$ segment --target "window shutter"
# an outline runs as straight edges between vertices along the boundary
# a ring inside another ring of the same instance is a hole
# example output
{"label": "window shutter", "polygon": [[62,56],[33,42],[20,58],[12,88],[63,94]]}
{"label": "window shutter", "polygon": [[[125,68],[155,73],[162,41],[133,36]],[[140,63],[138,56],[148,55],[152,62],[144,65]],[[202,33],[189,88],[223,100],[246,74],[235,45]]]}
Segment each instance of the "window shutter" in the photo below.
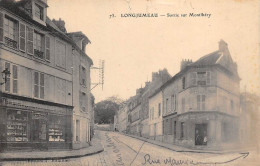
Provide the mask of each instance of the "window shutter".
{"label": "window shutter", "polygon": [[40,75],[40,98],[42,98],[43,100],[44,96],[44,75],[42,72]]}
{"label": "window shutter", "polygon": [[210,74],[212,73],[208,72],[207,73],[207,80],[206,78],[207,85],[210,85],[211,79],[211,75]]}
{"label": "window shutter", "polygon": [[26,40],[25,41],[26,36],[25,38],[26,34],[26,31],[25,33],[26,29],[26,28],[24,24],[20,23],[19,28],[19,46],[20,50],[25,52],[25,46],[26,48],[25,44]]}
{"label": "window shutter", "polygon": [[4,14],[0,12],[0,42],[3,42],[3,33],[4,19]]}
{"label": "window shutter", "polygon": [[[11,92],[10,91],[10,77],[7,77],[7,82],[3,85],[5,85],[5,91]],[[5,63],[5,68],[7,68],[10,72],[10,63],[6,62]]]}
{"label": "window shutter", "polygon": [[33,48],[34,50],[33,45],[33,29],[27,26],[27,53],[31,55],[33,55],[34,51]]}
{"label": "window shutter", "polygon": [[13,73],[12,71],[13,79],[13,93],[18,93],[18,69],[16,65],[13,65]]}
{"label": "window shutter", "polygon": [[47,61],[50,61],[50,37],[46,36],[45,39],[45,43],[46,41],[45,46],[45,57]]}

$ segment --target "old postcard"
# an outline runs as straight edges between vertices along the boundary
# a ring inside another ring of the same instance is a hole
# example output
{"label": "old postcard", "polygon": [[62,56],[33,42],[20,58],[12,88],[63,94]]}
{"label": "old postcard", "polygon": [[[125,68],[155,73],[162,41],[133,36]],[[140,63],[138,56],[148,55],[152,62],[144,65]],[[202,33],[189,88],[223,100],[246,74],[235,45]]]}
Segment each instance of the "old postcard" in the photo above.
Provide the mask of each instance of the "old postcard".
{"label": "old postcard", "polygon": [[260,56],[259,52],[260,40],[260,0],[254,0],[192,0],[76,0],[0,0],[0,165],[24,165],[115,166],[119,165],[132,166],[141,165],[196,166],[256,166],[260,165]]}

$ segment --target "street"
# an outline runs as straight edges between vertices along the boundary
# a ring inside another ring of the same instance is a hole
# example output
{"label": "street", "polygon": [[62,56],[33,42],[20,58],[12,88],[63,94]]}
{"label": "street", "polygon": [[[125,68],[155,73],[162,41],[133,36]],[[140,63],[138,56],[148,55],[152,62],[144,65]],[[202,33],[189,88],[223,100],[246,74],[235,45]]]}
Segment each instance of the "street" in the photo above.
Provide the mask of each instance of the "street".
{"label": "street", "polygon": [[68,165],[69,166],[102,166],[133,165],[167,165],[171,166],[176,165],[232,165],[236,166],[239,165],[259,165],[259,162],[256,161],[258,157],[256,151],[250,151],[249,154],[245,153],[215,154],[200,153],[182,152],[177,152],[155,145],[133,138],[126,136],[116,132],[97,131],[95,136],[99,138],[104,146],[104,152],[90,156],[79,158],[59,160],[54,161],[50,160],[46,161],[20,161],[4,162],[0,163],[0,165],[6,166],[13,165],[17,166],[21,165],[32,166],[38,165],[43,166],[53,165],[58,166]]}

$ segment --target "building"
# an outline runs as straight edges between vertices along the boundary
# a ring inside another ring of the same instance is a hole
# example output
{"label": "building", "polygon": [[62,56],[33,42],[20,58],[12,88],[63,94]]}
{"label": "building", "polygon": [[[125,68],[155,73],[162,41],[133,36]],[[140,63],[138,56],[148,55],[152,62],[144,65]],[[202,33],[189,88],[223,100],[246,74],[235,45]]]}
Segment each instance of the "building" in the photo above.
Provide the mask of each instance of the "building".
{"label": "building", "polygon": [[[1,91],[0,108],[0,146],[2,150],[17,149],[25,148],[30,149],[76,149],[89,146],[90,136],[90,125],[92,108],[90,102],[90,67],[93,63],[91,59],[85,54],[85,46],[90,42],[86,36],[80,32],[70,33],[66,33],[65,22],[61,20],[55,20],[51,21],[47,16],[47,10],[48,6],[46,0],[25,0],[17,1],[2,0],[0,3],[0,72],[7,68],[12,74],[7,78],[7,82],[0,87]],[[0,79],[3,80],[2,75]]]}
{"label": "building", "polygon": [[150,137],[148,138],[156,140],[163,141],[163,124],[162,111],[162,107],[163,99],[162,92],[159,88],[156,92],[149,97],[149,127],[150,131],[149,133]]}
{"label": "building", "polygon": [[128,109],[127,104],[128,103],[124,102],[120,105],[118,113],[118,131],[124,133],[126,133],[127,121],[127,115]]}
{"label": "building", "polygon": [[233,61],[229,52],[227,43],[222,40],[219,43],[219,50],[204,56],[194,62],[187,60],[182,61],[180,71],[161,87],[163,95],[163,130],[164,134],[163,141],[189,147],[218,149],[231,146],[237,143],[239,131],[238,125],[239,115],[239,106],[240,98],[239,85],[240,79],[237,72],[237,65]]}

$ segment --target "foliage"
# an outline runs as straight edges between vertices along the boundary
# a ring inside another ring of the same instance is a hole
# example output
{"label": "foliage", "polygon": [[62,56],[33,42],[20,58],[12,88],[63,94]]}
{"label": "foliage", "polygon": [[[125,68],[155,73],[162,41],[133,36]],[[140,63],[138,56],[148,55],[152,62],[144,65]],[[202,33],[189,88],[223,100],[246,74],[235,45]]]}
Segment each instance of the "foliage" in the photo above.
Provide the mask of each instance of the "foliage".
{"label": "foliage", "polygon": [[113,97],[110,97],[105,100],[101,101],[96,104],[94,109],[95,117],[95,123],[101,124],[105,124],[114,123],[114,115],[116,114],[119,109],[120,102],[122,101],[124,101],[115,96],[111,96]]}

